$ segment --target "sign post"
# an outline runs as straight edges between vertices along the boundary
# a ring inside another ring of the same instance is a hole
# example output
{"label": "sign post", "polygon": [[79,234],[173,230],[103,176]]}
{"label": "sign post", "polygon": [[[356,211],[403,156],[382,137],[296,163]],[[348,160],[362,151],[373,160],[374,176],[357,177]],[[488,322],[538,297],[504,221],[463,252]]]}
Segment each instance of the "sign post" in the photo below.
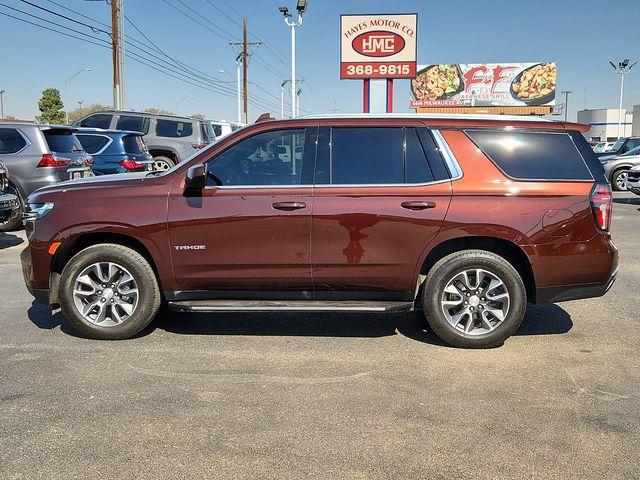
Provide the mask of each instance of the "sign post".
{"label": "sign post", "polygon": [[363,79],[363,113],[393,112],[393,78],[414,78],[416,74],[416,57],[417,14],[397,14],[395,15],[341,15],[341,62],[340,71],[341,79]]}

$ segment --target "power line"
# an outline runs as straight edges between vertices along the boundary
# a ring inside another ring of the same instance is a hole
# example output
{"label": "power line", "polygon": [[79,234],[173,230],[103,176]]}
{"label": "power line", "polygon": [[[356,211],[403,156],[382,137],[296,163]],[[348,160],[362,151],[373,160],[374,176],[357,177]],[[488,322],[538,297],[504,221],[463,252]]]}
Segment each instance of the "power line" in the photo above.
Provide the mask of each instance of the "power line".
{"label": "power line", "polygon": [[41,6],[35,4],[26,0],[18,0],[24,3],[30,5],[35,8],[39,9],[54,15],[86,27],[91,29],[95,33],[104,33],[111,36],[110,32],[100,29],[90,25],[71,18]]}
{"label": "power line", "polygon": [[210,27],[202,22],[197,18],[192,16],[185,12],[166,0],[161,0],[165,3],[193,21],[221,38],[225,40],[230,40],[231,36],[227,37],[214,30]]}
{"label": "power line", "polygon": [[[59,34],[107,49],[112,49],[109,41],[93,37],[88,37],[85,33],[29,13],[0,3],[0,6],[22,13],[24,15],[52,24],[79,34],[82,36],[75,35],[27,20],[4,12],[0,12],[1,15]],[[173,75],[177,72],[171,70],[167,71],[157,67],[147,62],[152,62],[168,70],[168,68],[151,60],[133,52],[129,52],[133,60],[146,66],[158,72],[194,86],[201,88],[207,91],[231,98],[235,96],[231,92],[218,90],[198,83],[192,82],[183,76]],[[249,101],[251,104],[260,108],[265,107],[277,110],[278,106],[271,102],[257,96]]]}

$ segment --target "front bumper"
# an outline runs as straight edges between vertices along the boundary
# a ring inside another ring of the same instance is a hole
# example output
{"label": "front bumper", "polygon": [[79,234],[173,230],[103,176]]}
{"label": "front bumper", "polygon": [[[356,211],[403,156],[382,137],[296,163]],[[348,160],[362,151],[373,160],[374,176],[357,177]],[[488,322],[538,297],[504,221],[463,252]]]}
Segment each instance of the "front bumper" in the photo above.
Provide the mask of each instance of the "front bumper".
{"label": "front bumper", "polygon": [[16,212],[19,207],[19,200],[15,195],[11,194],[2,194],[0,197],[0,222],[4,222],[8,219],[12,217]]}

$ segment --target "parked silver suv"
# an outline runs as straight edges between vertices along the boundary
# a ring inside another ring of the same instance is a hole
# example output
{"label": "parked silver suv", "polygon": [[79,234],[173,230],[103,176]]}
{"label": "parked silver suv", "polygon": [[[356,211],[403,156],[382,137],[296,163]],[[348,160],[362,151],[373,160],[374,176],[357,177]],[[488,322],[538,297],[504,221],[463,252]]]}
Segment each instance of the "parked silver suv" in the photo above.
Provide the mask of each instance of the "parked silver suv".
{"label": "parked silver suv", "polygon": [[632,167],[640,165],[640,145],[618,156],[601,158],[607,180],[611,183],[613,189],[618,191],[622,190],[626,190],[626,183],[628,172]]}
{"label": "parked silver suv", "polygon": [[192,119],[191,118],[130,111],[107,110],[93,113],[75,122],[74,126],[108,129],[126,130],[142,132],[150,153],[154,159],[154,169],[164,171],[197,152],[215,139],[212,126],[209,121]]}
{"label": "parked silver suv", "polygon": [[74,178],[91,174],[92,157],[86,153],[74,133],[76,129],[66,126],[45,125],[17,122],[0,122],[0,161],[3,162],[9,172],[9,184],[6,192],[18,196],[20,206],[11,217],[0,223],[0,231],[11,231],[22,225],[22,212],[25,201],[30,194],[38,188]]}

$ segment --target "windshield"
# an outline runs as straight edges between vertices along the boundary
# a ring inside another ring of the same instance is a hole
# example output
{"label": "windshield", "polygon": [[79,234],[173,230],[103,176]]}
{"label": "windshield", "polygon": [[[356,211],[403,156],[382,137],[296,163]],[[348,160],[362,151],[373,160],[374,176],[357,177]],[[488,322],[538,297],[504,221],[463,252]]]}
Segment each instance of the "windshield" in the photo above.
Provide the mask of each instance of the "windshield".
{"label": "windshield", "polygon": [[72,131],[66,130],[45,130],[44,133],[47,143],[51,151],[57,153],[68,153],[83,152],[83,147]]}
{"label": "windshield", "polygon": [[618,151],[623,145],[625,141],[625,139],[620,139],[616,141],[611,148],[611,150],[616,151]]}

